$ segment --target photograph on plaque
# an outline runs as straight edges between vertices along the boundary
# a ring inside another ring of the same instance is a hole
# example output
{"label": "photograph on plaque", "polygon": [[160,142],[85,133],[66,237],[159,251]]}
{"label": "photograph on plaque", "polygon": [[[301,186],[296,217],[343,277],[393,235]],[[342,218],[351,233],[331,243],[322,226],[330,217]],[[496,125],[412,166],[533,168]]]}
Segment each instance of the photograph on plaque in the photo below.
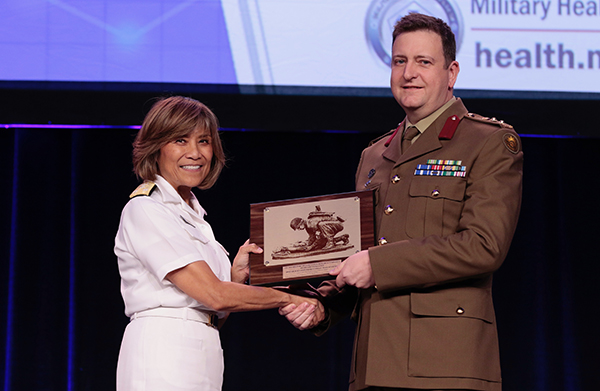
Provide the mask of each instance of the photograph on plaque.
{"label": "photograph on plaque", "polygon": [[264,250],[262,254],[250,254],[250,284],[257,285],[285,284],[292,281],[305,281],[317,278],[330,278],[328,273],[348,257],[372,245],[373,228],[372,209],[373,196],[371,191],[363,191],[264,203],[251,205],[251,241],[261,246]]}
{"label": "photograph on plaque", "polygon": [[264,251],[264,262],[266,266],[273,265],[284,265],[335,258],[346,258],[360,250],[360,200],[356,198],[345,198],[336,200],[326,200],[295,205],[276,206],[267,208],[264,213],[264,232],[265,236]]}

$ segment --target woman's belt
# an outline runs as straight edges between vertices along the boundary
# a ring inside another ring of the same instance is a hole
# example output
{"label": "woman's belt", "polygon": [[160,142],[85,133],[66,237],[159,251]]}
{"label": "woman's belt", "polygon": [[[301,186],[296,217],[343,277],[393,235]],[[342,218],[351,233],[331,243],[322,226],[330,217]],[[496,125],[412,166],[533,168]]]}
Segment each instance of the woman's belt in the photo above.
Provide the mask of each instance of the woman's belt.
{"label": "woman's belt", "polygon": [[202,311],[187,307],[181,308],[160,307],[156,308],[140,311],[133,314],[130,319],[132,321],[138,318],[145,317],[160,317],[173,318],[194,321],[203,323],[216,329],[218,322],[218,317],[216,314]]}

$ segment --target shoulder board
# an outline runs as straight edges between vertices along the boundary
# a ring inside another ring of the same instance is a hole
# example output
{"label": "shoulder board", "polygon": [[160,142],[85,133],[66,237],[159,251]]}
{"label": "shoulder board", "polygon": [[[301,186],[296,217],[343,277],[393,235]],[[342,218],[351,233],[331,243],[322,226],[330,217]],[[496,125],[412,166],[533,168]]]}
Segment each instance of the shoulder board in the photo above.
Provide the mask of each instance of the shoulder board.
{"label": "shoulder board", "polygon": [[151,181],[146,181],[138,186],[130,195],[129,198],[133,198],[139,196],[149,196],[156,187],[156,183],[155,183]]}
{"label": "shoulder board", "polygon": [[392,129],[386,133],[374,139],[369,142],[369,146],[370,146],[378,142],[384,138],[389,136],[393,134],[397,129],[398,128],[393,128],[395,129]]}
{"label": "shoulder board", "polygon": [[477,121],[478,122],[490,124],[512,129],[514,127],[511,125],[506,123],[502,120],[499,120],[494,117],[490,118],[491,117],[486,117],[476,114],[472,113],[468,113],[464,118],[466,118]]}

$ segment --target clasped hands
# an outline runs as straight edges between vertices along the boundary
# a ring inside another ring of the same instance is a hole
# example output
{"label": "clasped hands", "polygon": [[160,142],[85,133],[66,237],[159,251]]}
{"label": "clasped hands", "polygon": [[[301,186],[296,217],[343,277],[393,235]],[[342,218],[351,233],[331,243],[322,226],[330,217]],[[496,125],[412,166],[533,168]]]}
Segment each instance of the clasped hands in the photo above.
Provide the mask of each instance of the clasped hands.
{"label": "clasped hands", "polygon": [[[336,276],[336,284],[339,289],[346,285],[350,285],[362,289],[373,287],[375,284],[369,257],[368,250],[363,250],[349,257],[330,272],[330,275]],[[279,313],[287,319],[292,325],[301,330],[309,329],[314,327],[324,320],[325,316],[324,309],[320,302],[312,304],[305,302],[299,305],[290,304],[279,309]]]}

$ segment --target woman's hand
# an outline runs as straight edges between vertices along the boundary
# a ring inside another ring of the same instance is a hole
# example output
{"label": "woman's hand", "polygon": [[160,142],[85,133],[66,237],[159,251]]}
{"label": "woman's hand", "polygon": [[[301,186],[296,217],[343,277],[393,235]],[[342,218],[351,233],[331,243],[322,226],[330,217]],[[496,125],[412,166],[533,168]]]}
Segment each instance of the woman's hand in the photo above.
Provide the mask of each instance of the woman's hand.
{"label": "woman's hand", "polygon": [[238,253],[234,259],[231,271],[231,278],[232,282],[242,283],[246,282],[249,276],[249,254],[252,253],[260,254],[264,250],[257,245],[253,243],[249,243],[249,240],[246,240],[244,244],[240,247]]}
{"label": "woman's hand", "polygon": [[324,308],[320,301],[316,299],[292,295],[292,303],[280,308],[279,313],[285,317],[295,327],[301,330],[309,329],[315,327],[324,320],[325,316]]}

